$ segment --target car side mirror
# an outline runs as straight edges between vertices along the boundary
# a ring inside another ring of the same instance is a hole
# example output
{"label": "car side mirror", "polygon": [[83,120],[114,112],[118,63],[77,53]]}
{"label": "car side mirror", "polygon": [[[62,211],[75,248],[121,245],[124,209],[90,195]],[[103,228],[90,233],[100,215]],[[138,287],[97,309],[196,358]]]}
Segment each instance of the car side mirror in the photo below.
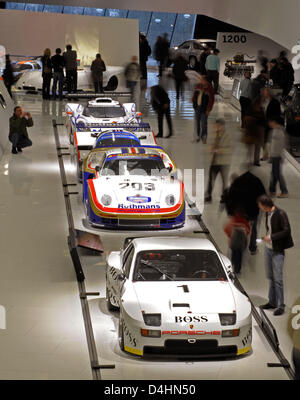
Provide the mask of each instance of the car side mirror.
{"label": "car side mirror", "polygon": [[225,266],[226,271],[229,275],[232,274],[233,274],[233,269],[231,263],[231,262],[225,255],[221,254],[220,255],[221,259]]}

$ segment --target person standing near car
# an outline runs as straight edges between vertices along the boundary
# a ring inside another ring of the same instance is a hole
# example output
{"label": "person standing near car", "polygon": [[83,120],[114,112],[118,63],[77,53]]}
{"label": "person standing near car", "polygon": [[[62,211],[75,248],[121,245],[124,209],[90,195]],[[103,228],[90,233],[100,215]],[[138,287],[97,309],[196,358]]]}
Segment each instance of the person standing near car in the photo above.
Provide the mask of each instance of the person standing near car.
{"label": "person standing near car", "polygon": [[63,53],[63,57],[65,62],[66,77],[67,83],[67,89],[68,93],[76,93],[77,91],[77,52],[74,50],[72,50],[72,45],[68,44],[66,47],[66,51]]}
{"label": "person standing near car", "polygon": [[23,108],[17,105],[14,109],[14,115],[10,118],[9,123],[9,139],[12,144],[12,154],[17,154],[18,152],[22,152],[22,148],[28,147],[32,145],[32,141],[29,138],[27,130],[27,127],[33,127],[33,120],[31,116],[30,112],[24,112]]}
{"label": "person standing near car", "polygon": [[205,67],[207,71],[207,78],[209,82],[213,83],[214,90],[215,94],[218,94],[219,86],[219,81],[220,61],[218,54],[221,52],[217,49],[213,49],[213,54],[208,55],[207,59],[206,60]]}
{"label": "person standing near car", "polygon": [[193,107],[195,111],[196,131],[197,139],[193,140],[193,142],[199,142],[201,138],[205,145],[207,138],[207,124],[208,116],[211,111],[213,107],[214,101],[214,90],[212,86],[203,74],[200,78],[200,83],[196,85],[193,95],[192,99]]}
{"label": "person standing near car", "polygon": [[56,48],[56,53],[51,59],[52,66],[53,70],[53,79],[52,96],[53,100],[55,100],[57,95],[57,84],[58,82],[59,100],[62,100],[63,96],[64,73],[63,69],[65,65],[64,59],[60,52],[62,52],[60,48]]}
{"label": "person standing near car", "polygon": [[103,74],[106,70],[106,66],[99,53],[97,55],[96,53],[96,58],[92,63],[90,69],[91,69],[93,82],[94,83],[95,93],[103,93]]}
{"label": "person standing near car", "polygon": [[207,71],[205,67],[206,63],[207,56],[208,57],[211,53],[211,49],[212,48],[208,47],[203,51],[202,52],[200,56],[199,65],[199,71],[201,75],[207,75]]}
{"label": "person standing near car", "polygon": [[263,309],[275,309],[273,315],[278,316],[283,314],[285,310],[284,298],[283,269],[285,257],[285,250],[294,246],[288,217],[285,211],[275,206],[271,198],[265,195],[263,195],[258,198],[258,205],[260,209],[266,213],[265,225],[266,227],[266,233],[263,239],[265,246],[265,258],[267,277],[269,281],[269,287],[268,302],[260,307]]}
{"label": "person standing near car", "polygon": [[50,87],[52,76],[51,52],[51,51],[48,47],[44,50],[44,54],[41,58],[42,66],[42,76],[43,80],[42,89],[42,98],[46,100],[50,100]]}

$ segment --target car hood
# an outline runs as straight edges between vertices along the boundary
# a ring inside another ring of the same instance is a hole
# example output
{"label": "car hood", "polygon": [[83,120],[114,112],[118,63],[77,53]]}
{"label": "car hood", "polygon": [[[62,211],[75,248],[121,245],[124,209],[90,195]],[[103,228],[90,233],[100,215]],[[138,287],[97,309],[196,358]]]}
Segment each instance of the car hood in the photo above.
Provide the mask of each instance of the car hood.
{"label": "car hood", "polygon": [[160,207],[169,207],[165,202],[165,197],[170,194],[173,194],[175,199],[175,204],[177,204],[180,198],[181,192],[181,185],[179,181],[175,181],[171,183],[169,177],[131,176],[125,175],[127,176],[103,176],[93,180],[96,195],[99,201],[104,194],[109,194],[112,198],[113,203],[110,207],[117,206],[115,207],[123,206],[120,208],[128,208],[135,205],[142,209],[156,206]]}
{"label": "car hood", "polygon": [[[132,285],[141,309],[146,313],[159,313],[167,315],[174,314],[180,315],[184,314],[188,311],[195,313],[205,313],[209,314],[224,313],[232,313],[236,308],[236,304],[230,282],[222,281],[204,281],[200,282],[174,281],[160,281],[156,282],[136,282]],[[188,288],[183,288],[184,284]]]}

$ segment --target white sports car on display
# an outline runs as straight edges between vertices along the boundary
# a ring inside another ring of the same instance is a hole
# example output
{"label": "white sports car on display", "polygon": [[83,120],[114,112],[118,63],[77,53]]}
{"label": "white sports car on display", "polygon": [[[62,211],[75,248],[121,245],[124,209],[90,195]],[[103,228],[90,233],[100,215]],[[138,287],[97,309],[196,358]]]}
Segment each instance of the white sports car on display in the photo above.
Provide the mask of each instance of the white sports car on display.
{"label": "white sports car on display", "polygon": [[140,356],[152,355],[209,357],[214,356],[236,356],[251,352],[252,328],[251,305],[247,297],[238,290],[233,283],[230,261],[223,255],[218,253],[213,244],[206,239],[186,237],[148,237],[125,240],[124,250],[111,252],[107,258],[106,275],[106,301],[110,311],[119,309],[119,342],[121,350]]}
{"label": "white sports car on display", "polygon": [[[134,103],[126,103],[122,104],[118,101],[108,98],[97,98],[90,101],[85,105],[77,103],[68,103],[65,108],[66,114],[66,125],[71,143],[74,143],[73,133],[79,129],[82,131],[81,137],[87,136],[90,141],[90,131],[97,132],[111,127],[112,128],[118,124],[125,128],[125,125],[138,124],[141,122],[141,113],[136,111],[136,107]],[[84,134],[86,128],[87,135]]]}
{"label": "white sports car on display", "polygon": [[87,217],[90,224],[97,227],[104,227],[116,229],[122,228],[149,229],[168,229],[182,227],[185,221],[185,207],[183,182],[175,178],[176,167],[174,163],[162,149],[157,149],[141,147],[122,148],[105,151],[93,150],[88,163],[84,162],[84,175],[83,196],[86,208]]}
{"label": "white sports car on display", "polygon": [[[43,82],[42,75],[42,62],[38,59],[31,60],[24,60],[13,64],[14,74],[16,78],[16,81],[14,85],[16,89],[31,91],[41,91]],[[103,84],[104,90],[113,91],[117,89],[119,82],[120,75],[124,73],[124,68],[117,66],[107,66],[106,70],[103,74]],[[90,68],[89,66],[85,67],[78,67],[78,79],[77,86],[78,90],[94,89]]]}

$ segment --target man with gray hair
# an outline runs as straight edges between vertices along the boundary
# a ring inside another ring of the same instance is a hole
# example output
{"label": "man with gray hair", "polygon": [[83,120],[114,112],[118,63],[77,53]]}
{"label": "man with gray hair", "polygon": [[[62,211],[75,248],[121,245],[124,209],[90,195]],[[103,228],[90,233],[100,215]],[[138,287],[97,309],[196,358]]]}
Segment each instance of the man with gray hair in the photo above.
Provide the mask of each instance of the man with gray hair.
{"label": "man with gray hair", "polygon": [[215,180],[219,173],[220,173],[222,180],[222,192],[221,203],[223,200],[223,193],[227,187],[228,179],[229,166],[231,161],[232,147],[230,135],[226,132],[225,127],[225,123],[224,119],[216,119],[216,133],[212,141],[212,144],[210,150],[212,156],[211,161],[209,172],[209,177],[207,189],[205,198],[205,202],[210,202],[212,199],[212,192]]}

